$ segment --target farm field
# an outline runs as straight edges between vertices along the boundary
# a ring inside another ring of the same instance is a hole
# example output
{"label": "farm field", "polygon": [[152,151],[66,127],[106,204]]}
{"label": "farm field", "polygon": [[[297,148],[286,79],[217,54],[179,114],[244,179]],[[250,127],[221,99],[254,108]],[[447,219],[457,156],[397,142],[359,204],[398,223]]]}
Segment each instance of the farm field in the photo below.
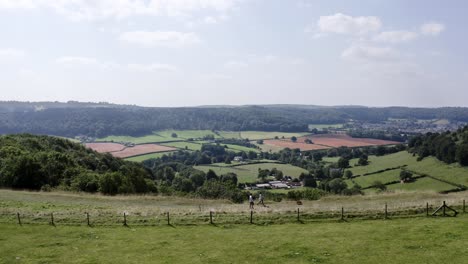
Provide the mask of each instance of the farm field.
{"label": "farm field", "polygon": [[[438,179],[444,180],[456,184],[468,186],[468,168],[462,167],[456,164],[446,164],[432,157],[426,158],[418,162],[416,157],[405,151],[404,151],[380,157],[370,156],[369,159],[370,164],[366,166],[354,166],[349,169],[355,175],[360,175],[390,168],[400,167],[401,166],[408,165],[404,168],[419,175],[426,174]],[[456,186],[426,177],[418,179],[414,183],[397,184],[386,186],[391,190],[422,190],[445,191],[455,189]],[[392,170],[377,174],[359,177],[352,179],[363,187],[367,186],[376,180],[385,183],[391,179],[398,177],[400,170]],[[351,167],[357,163],[357,159],[350,160]]]}
{"label": "farm field", "polygon": [[[273,224],[248,224],[248,220],[238,224],[209,225],[207,218],[195,219],[193,223],[182,221],[184,217],[190,217],[201,209],[204,215],[211,210],[229,213],[248,212],[247,204],[235,204],[221,200],[205,200],[175,197],[147,196],[107,196],[84,194],[0,190],[0,215],[13,215],[8,218],[0,217],[0,241],[9,243],[0,243],[0,263],[134,263],[340,263],[446,263],[447,259],[452,263],[465,263],[468,253],[466,246],[468,242],[468,214],[462,214],[455,218],[432,218],[421,217],[368,220],[349,219],[346,223],[332,219],[302,224],[295,222],[294,211],[297,205],[291,201],[276,202],[267,201],[270,208],[255,208],[255,217],[262,215],[264,211],[271,214],[293,214],[285,223]],[[431,192],[400,192],[386,194],[348,197],[328,196],[316,201],[305,201],[302,209],[306,212],[339,211],[343,205],[347,210],[381,210],[385,202],[389,202],[389,209],[423,207],[427,201],[432,205],[438,205],[444,200],[451,205],[457,204],[468,195],[468,191],[443,195]],[[110,217],[126,211],[129,216],[129,227],[123,227],[121,221],[109,226],[65,225],[58,221],[55,227],[46,224],[47,218],[51,212],[56,213],[59,221],[61,215],[69,216],[76,212],[82,219],[85,212],[90,212],[92,216]],[[17,225],[14,215],[19,209],[22,214],[46,219],[43,224],[29,224]],[[162,218],[160,222],[141,224],[134,223],[134,218],[146,216],[151,222]],[[174,225],[166,226],[164,212],[170,210],[174,217]]]}
{"label": "farm field", "polygon": [[90,148],[100,153],[115,152],[123,150],[125,147],[124,145],[116,143],[87,143],[84,145],[88,148]]}
{"label": "farm field", "polygon": [[[293,149],[298,148],[302,151],[318,150],[338,147],[345,146],[349,147],[370,146],[398,144],[398,142],[382,140],[375,139],[359,138],[353,138],[349,136],[345,135],[331,134],[318,134],[320,135],[315,135],[299,137],[297,138],[297,142],[293,142],[290,140],[285,139],[273,140],[264,140],[264,145],[268,145],[283,148],[287,147]],[[314,144],[309,144],[305,143],[305,139],[310,139]]]}
{"label": "farm field", "polygon": [[160,227],[98,227],[92,228],[71,226],[67,227],[0,225],[1,237],[9,242],[2,243],[0,261],[4,263],[131,263],[444,263],[448,260],[452,263],[464,263],[468,257],[466,246],[468,242],[468,217],[466,215],[455,218],[434,219],[430,218],[412,219],[401,219],[389,221],[362,221],[347,223],[319,223],[314,225],[289,224],[265,226],[250,225],[230,226]]}
{"label": "farm field", "polygon": [[310,139],[314,144],[332,147],[339,147],[343,146],[352,147],[367,146],[388,145],[395,144],[399,144],[399,142],[383,140],[366,138],[354,138],[347,135],[335,134],[321,134],[317,135],[309,136],[305,137],[301,137],[297,139],[297,143],[303,143],[305,139]]}
{"label": "farm field", "polygon": [[162,143],[161,145],[177,148],[181,149],[185,149],[194,151],[201,150],[202,144],[203,143],[197,143],[182,141],[183,142],[178,142]]}
{"label": "farm field", "polygon": [[138,162],[142,162],[146,160],[157,158],[159,158],[163,156],[164,155],[168,155],[174,152],[175,151],[166,151],[168,152],[163,152],[147,154],[143,155],[135,156],[136,157],[125,158],[125,160],[129,161]]}
{"label": "farm field", "polygon": [[122,158],[126,158],[141,155],[152,153],[161,152],[165,152],[177,150],[175,148],[164,146],[153,144],[144,144],[142,145],[136,145],[132,147],[128,147],[120,151],[110,153],[115,157]]}
{"label": "farm field", "polygon": [[281,139],[282,137],[286,138],[290,138],[294,136],[298,137],[306,135],[309,133],[299,133],[279,132],[273,132],[253,131],[242,131],[241,133],[240,131],[241,138],[246,139],[252,140],[265,139],[274,139],[276,136]]}
{"label": "farm field", "polygon": [[[162,131],[156,131],[152,134],[139,137],[125,136],[111,136],[103,138],[98,139],[95,141],[106,142],[128,142],[136,144],[153,143],[165,142],[172,141],[183,141],[189,138],[201,138],[207,135],[212,135],[216,138],[219,138],[219,136],[209,130],[166,130]],[[174,138],[172,137],[172,133],[176,133],[178,137]]]}
{"label": "farm field", "polygon": [[239,166],[229,167],[205,166],[195,166],[194,168],[206,172],[211,169],[218,175],[224,174],[232,172],[237,174],[239,183],[257,182],[258,178],[258,168],[272,170],[270,169],[276,168],[282,171],[285,176],[299,177],[300,173],[307,173],[307,171],[301,168],[293,166],[288,164],[266,163],[259,164],[251,164]]}
{"label": "farm field", "polygon": [[354,183],[358,184],[363,188],[369,187],[369,186],[373,185],[375,181],[379,181],[385,184],[390,183],[388,182],[398,181],[400,180],[399,175],[401,170],[397,169],[399,170],[393,170],[371,175],[365,176],[361,176],[350,180],[346,180],[346,182],[349,186],[353,186]]}
{"label": "farm field", "polygon": [[414,181],[415,182],[405,183],[403,184],[399,183],[387,185],[387,189],[390,190],[394,190],[417,191],[426,191],[430,190],[434,191],[441,192],[449,190],[456,188],[455,186],[427,177],[422,177],[424,178],[419,178]]}

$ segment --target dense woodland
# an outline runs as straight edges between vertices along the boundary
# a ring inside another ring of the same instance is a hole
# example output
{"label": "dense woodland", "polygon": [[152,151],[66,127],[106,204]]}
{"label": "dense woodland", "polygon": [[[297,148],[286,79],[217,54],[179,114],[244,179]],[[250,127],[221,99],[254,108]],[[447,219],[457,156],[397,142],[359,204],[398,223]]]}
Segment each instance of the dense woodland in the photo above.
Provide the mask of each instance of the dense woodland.
{"label": "dense woodland", "polygon": [[66,103],[47,102],[43,103],[0,102],[0,134],[22,133],[45,134],[72,137],[79,135],[85,135],[95,137],[102,137],[110,135],[126,135],[137,136],[151,133],[156,130],[171,129],[198,129],[240,131],[250,130],[269,131],[298,132],[308,130],[308,124],[326,124],[343,123],[351,119],[369,122],[378,122],[393,118],[436,119],[445,118],[451,120],[468,122],[468,108],[439,108],[435,109],[392,107],[386,108],[350,107],[329,107],[289,105],[242,106],[236,107],[223,106],[215,107],[157,108],[142,107],[101,103],[97,104],[72,102]]}
{"label": "dense woodland", "polygon": [[420,159],[430,156],[434,156],[440,160],[449,163],[457,162],[463,166],[468,166],[468,126],[454,132],[436,133],[427,133],[427,134],[414,137],[410,140],[408,146],[410,151],[418,155]]}

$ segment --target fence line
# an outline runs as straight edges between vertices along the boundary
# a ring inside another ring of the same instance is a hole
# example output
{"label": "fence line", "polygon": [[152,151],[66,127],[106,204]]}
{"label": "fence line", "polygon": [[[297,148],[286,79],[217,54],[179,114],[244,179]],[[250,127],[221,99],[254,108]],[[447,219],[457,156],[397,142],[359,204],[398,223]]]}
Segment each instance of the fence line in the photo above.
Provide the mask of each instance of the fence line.
{"label": "fence line", "polygon": [[387,203],[384,204],[381,211],[375,210],[360,211],[358,210],[348,210],[344,207],[334,211],[313,212],[309,211],[305,208],[297,207],[297,209],[280,212],[258,212],[254,210],[239,212],[218,212],[211,210],[205,213],[172,214],[168,211],[162,214],[144,215],[131,215],[124,211],[123,215],[103,213],[105,214],[92,215],[88,212],[84,213],[80,212],[64,213],[55,212],[32,214],[26,214],[6,212],[0,212],[0,223],[8,223],[22,225],[34,225],[49,224],[53,226],[57,226],[61,225],[68,226],[115,226],[119,225],[130,226],[194,225],[211,224],[211,225],[224,224],[279,224],[299,222],[302,223],[310,223],[322,221],[347,221],[353,219],[390,219],[424,217],[432,217],[437,216],[438,211],[442,208],[442,216],[455,216],[459,213],[466,213],[466,203],[463,199],[462,204],[449,206],[458,211],[452,215],[445,212],[445,200],[442,205],[431,205],[427,203],[420,208],[407,209],[401,210],[390,210]]}

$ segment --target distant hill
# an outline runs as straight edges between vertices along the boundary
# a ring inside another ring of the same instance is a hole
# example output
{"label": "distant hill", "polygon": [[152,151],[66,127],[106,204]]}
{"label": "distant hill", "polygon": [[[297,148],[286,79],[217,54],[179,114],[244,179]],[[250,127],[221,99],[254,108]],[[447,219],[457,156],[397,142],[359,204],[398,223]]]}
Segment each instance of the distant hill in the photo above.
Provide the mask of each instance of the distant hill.
{"label": "distant hill", "polygon": [[381,122],[389,118],[412,119],[445,119],[455,121],[468,122],[468,108],[449,107],[445,108],[417,108],[397,107],[375,108],[359,106],[272,105],[228,106],[178,107],[173,108],[165,107],[142,107],[131,105],[120,105],[105,103],[82,103],[73,101],[68,103],[52,102],[0,102],[0,134],[21,133],[48,134],[71,137],[82,135],[101,137],[112,135],[127,135],[136,136],[149,134],[156,130],[173,129],[244,131],[249,130],[291,132],[297,132],[308,131],[308,124],[331,124],[344,123],[350,120],[370,122]]}

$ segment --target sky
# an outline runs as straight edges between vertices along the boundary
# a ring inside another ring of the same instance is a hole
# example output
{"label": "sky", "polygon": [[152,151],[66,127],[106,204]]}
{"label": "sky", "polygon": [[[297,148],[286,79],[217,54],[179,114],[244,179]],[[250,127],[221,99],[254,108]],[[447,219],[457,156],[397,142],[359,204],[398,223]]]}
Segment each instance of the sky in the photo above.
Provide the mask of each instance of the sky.
{"label": "sky", "polygon": [[65,101],[106,102],[147,106],[177,106],[275,104],[343,105],[431,107],[450,106],[468,106],[468,52],[467,16],[468,2],[463,0],[438,1],[433,0],[156,0],[0,0],[0,100],[37,101]]}

